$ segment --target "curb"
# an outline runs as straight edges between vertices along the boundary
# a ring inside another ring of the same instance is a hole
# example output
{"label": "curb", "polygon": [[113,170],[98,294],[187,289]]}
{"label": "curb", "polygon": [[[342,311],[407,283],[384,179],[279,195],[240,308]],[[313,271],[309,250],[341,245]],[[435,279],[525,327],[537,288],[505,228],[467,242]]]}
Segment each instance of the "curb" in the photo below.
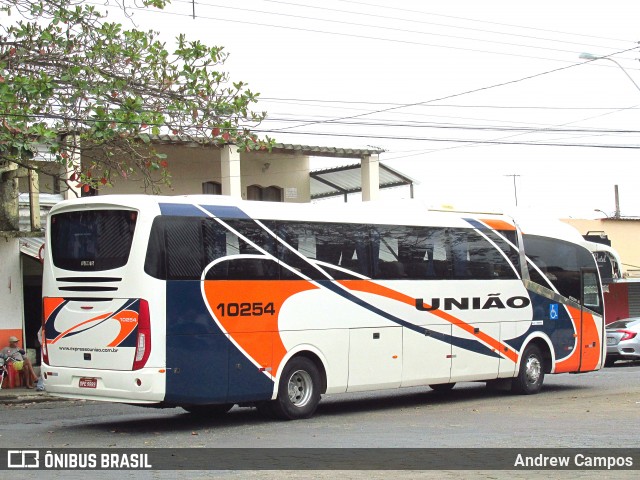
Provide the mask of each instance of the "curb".
{"label": "curb", "polygon": [[67,399],[52,396],[45,392],[40,392],[29,394],[17,393],[3,393],[7,391],[5,389],[0,396],[0,404],[14,404],[35,403],[39,403],[55,401],[65,400]]}

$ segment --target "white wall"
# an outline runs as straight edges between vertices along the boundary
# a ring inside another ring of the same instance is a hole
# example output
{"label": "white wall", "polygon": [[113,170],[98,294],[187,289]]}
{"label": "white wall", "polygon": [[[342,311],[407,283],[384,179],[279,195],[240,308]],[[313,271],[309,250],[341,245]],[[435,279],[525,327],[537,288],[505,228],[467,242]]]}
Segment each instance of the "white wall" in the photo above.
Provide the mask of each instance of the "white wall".
{"label": "white wall", "polygon": [[23,324],[23,286],[20,262],[19,238],[8,238],[0,237],[0,347],[7,346],[7,336],[14,335],[21,339],[21,332]]}
{"label": "white wall", "polygon": [[303,203],[309,203],[310,196],[309,157],[303,155],[259,152],[241,153],[242,194],[245,199],[247,187],[253,185],[264,187],[277,186],[284,190],[284,202]]}
{"label": "white wall", "polygon": [[[247,186],[258,185],[263,187],[276,186],[284,189],[284,202],[310,202],[309,157],[303,155],[262,152],[241,152],[241,188],[242,198],[247,199]],[[220,150],[212,147],[189,147],[181,145],[156,145],[157,150],[167,155],[168,169],[171,174],[171,188],[163,187],[161,193],[169,195],[202,194],[202,182],[211,181],[221,182],[221,169]],[[126,181],[118,179],[113,188],[105,188],[100,194],[144,193],[141,182],[130,179]]]}

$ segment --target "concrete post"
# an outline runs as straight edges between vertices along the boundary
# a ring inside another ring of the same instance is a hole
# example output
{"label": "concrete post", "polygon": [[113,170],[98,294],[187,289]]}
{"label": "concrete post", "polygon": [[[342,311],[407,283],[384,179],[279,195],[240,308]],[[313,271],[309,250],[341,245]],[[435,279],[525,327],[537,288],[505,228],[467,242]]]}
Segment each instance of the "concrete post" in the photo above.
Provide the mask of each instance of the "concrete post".
{"label": "concrete post", "polygon": [[379,168],[379,155],[368,155],[361,158],[361,173],[362,195],[362,201],[369,201],[379,199],[379,187],[380,183]]}
{"label": "concrete post", "polygon": [[225,145],[221,150],[221,172],[222,194],[240,199],[242,198],[241,179],[240,155],[236,146],[234,145]]}

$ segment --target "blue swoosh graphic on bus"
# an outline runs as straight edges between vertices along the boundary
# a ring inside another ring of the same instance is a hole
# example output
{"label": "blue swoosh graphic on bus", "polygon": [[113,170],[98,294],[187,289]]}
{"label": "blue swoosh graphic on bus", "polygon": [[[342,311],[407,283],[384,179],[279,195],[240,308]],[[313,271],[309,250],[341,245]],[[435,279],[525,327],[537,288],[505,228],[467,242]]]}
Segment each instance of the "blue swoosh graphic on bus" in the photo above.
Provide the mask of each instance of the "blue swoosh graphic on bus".
{"label": "blue swoosh graphic on bus", "polygon": [[[63,338],[66,338],[74,336],[78,334],[84,333],[98,326],[112,318],[119,313],[129,308],[139,302],[139,299],[127,299],[116,311],[112,312],[109,316],[102,319],[84,329],[76,331],[70,331],[65,334]],[[47,340],[54,340],[61,336],[63,333],[56,330],[53,324],[57,315],[59,313],[63,306],[69,303],[68,299],[58,307],[54,311],[47,322],[45,331]],[[49,335],[52,331],[55,335],[50,337]],[[78,328],[82,322],[74,327],[71,328]],[[49,323],[51,326],[49,329]]]}
{"label": "blue swoosh graphic on bus", "polygon": [[[318,284],[352,302],[399,325],[421,334],[458,347],[467,350],[490,357],[501,358],[498,353],[476,340],[465,339],[433,331],[416,325],[388,313],[364,301],[330,281],[319,280]],[[292,252],[296,251],[278,234],[259,224],[238,207],[234,206],[219,206],[201,205],[197,207],[192,204],[178,204],[166,203],[161,205],[162,214],[185,215],[192,215],[193,209],[199,210],[198,216],[203,216],[205,211],[218,218],[246,219],[251,220],[264,231],[280,239]],[[298,258],[315,269],[319,267],[304,257]]]}
{"label": "blue swoosh graphic on bus", "polygon": [[64,300],[59,306],[54,309],[45,324],[44,333],[47,340],[52,340],[58,337],[62,332],[57,331],[55,327],[55,319],[60,312],[69,302],[69,300]]}

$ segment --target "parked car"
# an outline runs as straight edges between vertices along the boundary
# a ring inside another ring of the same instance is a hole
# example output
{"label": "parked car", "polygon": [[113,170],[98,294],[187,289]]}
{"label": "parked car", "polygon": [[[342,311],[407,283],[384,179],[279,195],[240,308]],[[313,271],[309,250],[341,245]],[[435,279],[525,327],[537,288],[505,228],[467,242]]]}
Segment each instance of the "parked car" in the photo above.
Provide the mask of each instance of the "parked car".
{"label": "parked car", "polygon": [[611,366],[618,360],[640,360],[640,318],[627,318],[629,319],[618,320],[606,326],[607,348],[607,354],[605,366]]}

